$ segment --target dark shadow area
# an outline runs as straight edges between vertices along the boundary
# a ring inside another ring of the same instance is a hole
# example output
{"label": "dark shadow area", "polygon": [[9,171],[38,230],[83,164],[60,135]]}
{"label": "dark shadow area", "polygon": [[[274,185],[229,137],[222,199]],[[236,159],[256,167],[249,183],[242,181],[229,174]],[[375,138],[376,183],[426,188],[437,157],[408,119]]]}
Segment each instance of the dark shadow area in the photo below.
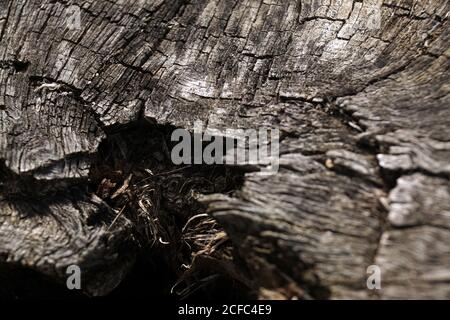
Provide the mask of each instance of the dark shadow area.
{"label": "dark shadow area", "polygon": [[[171,134],[176,128],[169,126],[163,126],[143,120],[129,126],[109,132],[106,140],[101,143],[97,156],[91,168],[89,190],[99,196],[113,208],[133,222],[134,228],[134,237],[138,240],[141,250],[136,264],[128,276],[116,290],[111,293],[111,297],[139,297],[150,296],[155,298],[180,299],[200,298],[210,300],[251,298],[253,293],[250,282],[244,283],[249,276],[245,264],[237,255],[233,245],[220,225],[205,213],[206,209],[197,200],[199,195],[216,193],[231,194],[242,187],[245,171],[225,165],[196,165],[186,164],[174,165],[171,159],[171,152],[176,142],[171,142]],[[242,274],[239,280],[232,274]],[[209,258],[208,264],[202,258]]]}

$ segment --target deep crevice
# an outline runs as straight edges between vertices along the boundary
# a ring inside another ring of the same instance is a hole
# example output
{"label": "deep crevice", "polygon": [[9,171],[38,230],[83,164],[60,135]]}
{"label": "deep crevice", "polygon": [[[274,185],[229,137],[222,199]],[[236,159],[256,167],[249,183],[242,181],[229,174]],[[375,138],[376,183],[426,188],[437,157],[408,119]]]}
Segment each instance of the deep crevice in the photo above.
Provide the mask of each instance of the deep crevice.
{"label": "deep crevice", "polygon": [[169,125],[159,125],[142,119],[134,123],[110,132],[100,146],[91,168],[89,190],[100,197],[120,214],[126,216],[134,225],[134,235],[140,246],[140,253],[137,264],[126,280],[110,296],[136,295],[147,290],[147,285],[158,279],[158,287],[151,289],[156,296],[177,299],[201,298],[206,299],[233,299],[254,297],[254,288],[245,264],[238,254],[222,227],[211,217],[206,214],[206,209],[197,199],[197,195],[217,193],[231,194],[242,187],[244,170],[222,165],[173,165],[169,154],[174,143],[169,140],[174,127]]}

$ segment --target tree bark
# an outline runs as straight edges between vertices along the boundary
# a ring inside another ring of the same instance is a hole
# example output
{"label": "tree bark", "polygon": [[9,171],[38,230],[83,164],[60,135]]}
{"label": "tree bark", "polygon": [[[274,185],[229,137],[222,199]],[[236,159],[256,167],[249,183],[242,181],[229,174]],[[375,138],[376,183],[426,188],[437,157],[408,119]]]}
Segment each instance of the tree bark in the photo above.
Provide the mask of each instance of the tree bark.
{"label": "tree bark", "polygon": [[[118,285],[130,269],[140,249],[134,232],[144,222],[131,213],[121,214],[112,204],[87,187],[103,178],[92,171],[102,159],[101,144],[139,124],[193,129],[194,121],[201,120],[218,135],[226,136],[226,129],[272,127],[282,130],[280,168],[278,174],[264,178],[253,171],[245,174],[243,185],[234,193],[201,192],[200,200],[236,246],[236,255],[245,261],[253,286],[261,297],[304,298],[450,298],[450,169],[449,2],[445,0],[427,1],[393,0],[375,1],[335,0],[329,1],[301,0],[280,1],[244,0],[64,1],[12,0],[0,1],[0,261],[3,265],[29,268],[64,283],[67,265],[76,264],[82,268],[86,281],[85,292],[94,295],[106,295]],[[382,290],[369,290],[366,285],[368,266],[379,265],[382,275]],[[68,24],[71,5],[79,6],[81,15],[80,29],[72,30]],[[151,137],[142,135],[137,148],[165,153],[161,145],[149,147]],[[370,24],[372,7],[378,8],[381,20],[379,27]],[[129,155],[123,161],[139,165]]]}

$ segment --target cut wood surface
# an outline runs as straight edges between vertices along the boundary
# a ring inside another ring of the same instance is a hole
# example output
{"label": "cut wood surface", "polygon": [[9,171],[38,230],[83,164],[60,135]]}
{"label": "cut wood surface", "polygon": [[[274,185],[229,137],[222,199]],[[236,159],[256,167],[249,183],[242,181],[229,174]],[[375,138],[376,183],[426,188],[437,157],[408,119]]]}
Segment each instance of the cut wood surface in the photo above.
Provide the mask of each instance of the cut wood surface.
{"label": "cut wood surface", "polygon": [[[262,176],[253,171],[245,174],[243,185],[232,193],[217,193],[198,196],[210,215],[221,225],[249,270],[260,297],[305,298],[450,298],[450,49],[449,2],[445,0],[328,0],[167,0],[105,1],[1,0],[0,5],[0,251],[0,265],[30,268],[56,281],[65,282],[67,265],[78,264],[85,272],[87,294],[104,295],[112,291],[128,273],[140,248],[132,234],[140,220],[114,210],[107,201],[90,191],[93,163],[99,160],[101,142],[140,123],[193,129],[194,121],[201,120],[218,135],[226,135],[226,129],[271,127],[281,129],[280,170],[276,175]],[[368,266],[379,265],[382,277],[382,290],[369,290],[366,285]],[[70,5],[79,6],[81,14],[80,28],[72,30],[67,23]],[[379,8],[380,24],[371,23],[373,7]]]}

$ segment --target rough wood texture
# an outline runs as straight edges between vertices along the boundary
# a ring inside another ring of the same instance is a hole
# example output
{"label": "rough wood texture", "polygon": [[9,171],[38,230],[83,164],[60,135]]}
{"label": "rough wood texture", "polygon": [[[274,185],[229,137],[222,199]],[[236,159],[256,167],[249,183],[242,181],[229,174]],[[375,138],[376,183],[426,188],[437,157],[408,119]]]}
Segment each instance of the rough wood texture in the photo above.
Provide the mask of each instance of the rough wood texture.
{"label": "rough wood texture", "polygon": [[[278,127],[282,132],[280,173],[266,178],[248,172],[243,187],[234,195],[215,194],[203,197],[209,212],[222,225],[255,275],[262,297],[267,290],[281,292],[286,299],[298,295],[298,290],[279,289],[294,284],[303,290],[305,297],[334,298],[450,298],[449,248],[450,240],[450,169],[449,2],[445,0],[382,0],[380,29],[369,26],[371,9],[377,1],[335,0],[243,0],[68,1],[10,0],[0,2],[0,153],[2,175],[0,199],[0,257],[1,263],[25,266],[62,280],[64,267],[74,262],[87,267],[90,279],[88,293],[104,294],[118,284],[131,264],[135,247],[131,241],[124,252],[119,245],[131,236],[127,226],[137,222],[122,215],[110,230],[111,217],[109,205],[86,191],[91,162],[103,138],[141,119],[191,129],[195,120],[203,120],[220,136],[225,128]],[[366,289],[367,266],[378,263],[382,271],[382,290],[374,292]],[[71,3],[81,6],[81,30],[68,29],[66,10]]]}

